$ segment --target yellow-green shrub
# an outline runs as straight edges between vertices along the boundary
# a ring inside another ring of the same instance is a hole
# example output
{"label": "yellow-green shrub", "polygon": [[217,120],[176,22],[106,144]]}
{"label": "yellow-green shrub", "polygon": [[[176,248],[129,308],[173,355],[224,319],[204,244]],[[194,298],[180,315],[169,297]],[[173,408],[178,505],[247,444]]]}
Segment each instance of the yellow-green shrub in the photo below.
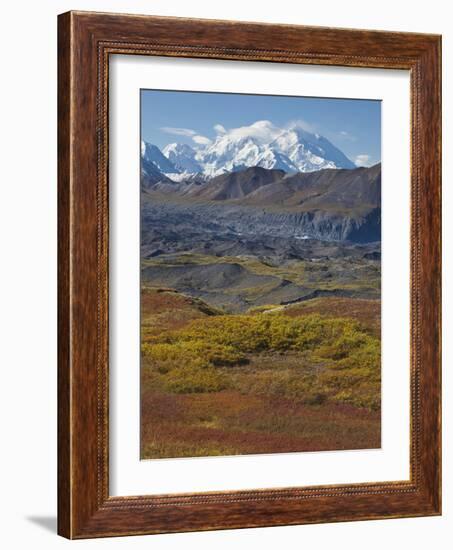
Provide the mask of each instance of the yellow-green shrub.
{"label": "yellow-green shrub", "polygon": [[194,321],[185,329],[171,333],[163,338],[167,342],[199,340],[233,347],[236,350],[247,353],[269,350],[279,351],[312,349],[322,343],[332,343],[337,339],[348,332],[352,335],[359,330],[358,324],[348,319],[330,319],[316,315],[311,315],[295,318],[276,313],[271,315],[239,315],[219,316],[207,319],[198,319]]}
{"label": "yellow-green shrub", "polygon": [[159,343],[151,344],[147,343],[142,345],[142,353],[156,362],[160,362],[180,364],[184,364],[199,360],[215,366],[226,366],[246,363],[247,359],[244,354],[230,346],[208,342],[193,340],[184,340],[171,343]]}
{"label": "yellow-green shrub", "polygon": [[[213,316],[195,320],[185,327],[153,338],[142,346],[142,352],[148,363],[160,376],[167,390],[176,393],[219,391],[232,385],[241,391],[257,394],[277,395],[310,403],[319,403],[326,399],[373,409],[378,408],[380,403],[380,341],[363,330],[357,322],[349,319],[322,317],[316,314],[293,318],[277,312],[270,314]],[[234,367],[248,362],[248,355],[275,353],[301,353],[306,360],[300,364],[316,366],[316,373],[297,368],[279,372],[275,370],[240,374],[218,367]]]}
{"label": "yellow-green shrub", "polygon": [[224,374],[211,367],[206,368],[190,366],[183,366],[171,370],[163,376],[164,387],[169,391],[175,393],[203,393],[216,392],[224,389],[228,387],[228,382]]}

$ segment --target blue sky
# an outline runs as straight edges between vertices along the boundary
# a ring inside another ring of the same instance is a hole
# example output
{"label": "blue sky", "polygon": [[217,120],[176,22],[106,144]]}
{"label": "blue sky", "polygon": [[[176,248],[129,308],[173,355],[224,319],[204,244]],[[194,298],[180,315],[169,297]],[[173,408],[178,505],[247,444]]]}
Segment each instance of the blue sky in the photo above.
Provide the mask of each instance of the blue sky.
{"label": "blue sky", "polygon": [[269,120],[275,125],[283,128],[295,122],[303,126],[306,130],[323,135],[346,154],[351,160],[359,165],[372,165],[381,160],[381,102],[374,100],[340,99],[218,93],[169,91],[163,90],[141,90],[141,125],[142,139],[162,148],[169,143],[176,142],[186,143],[191,145],[202,144],[215,139],[218,132],[252,124],[259,120]]}

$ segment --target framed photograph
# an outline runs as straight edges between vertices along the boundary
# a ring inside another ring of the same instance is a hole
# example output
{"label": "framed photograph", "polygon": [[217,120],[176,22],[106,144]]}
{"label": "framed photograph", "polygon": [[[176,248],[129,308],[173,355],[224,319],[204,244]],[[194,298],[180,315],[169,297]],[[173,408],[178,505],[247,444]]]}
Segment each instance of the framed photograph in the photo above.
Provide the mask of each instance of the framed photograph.
{"label": "framed photograph", "polygon": [[80,12],[59,15],[58,191],[59,195],[59,406],[58,531],[67,538],[80,538],[436,515],[441,514],[440,431],[440,286],[441,128],[440,37],[433,35]]}

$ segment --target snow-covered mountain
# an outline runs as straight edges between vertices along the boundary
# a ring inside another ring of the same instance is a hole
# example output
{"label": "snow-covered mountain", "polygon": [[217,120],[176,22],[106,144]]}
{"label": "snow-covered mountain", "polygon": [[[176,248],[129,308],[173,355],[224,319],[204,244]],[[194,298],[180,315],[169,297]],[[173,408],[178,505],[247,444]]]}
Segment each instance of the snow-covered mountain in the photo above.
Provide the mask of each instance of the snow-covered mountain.
{"label": "snow-covered mountain", "polygon": [[158,170],[164,174],[174,173],[179,171],[171,161],[161,151],[156,145],[141,141],[141,156],[143,160],[148,163],[153,163]]}
{"label": "snow-covered mountain", "polygon": [[309,172],[327,168],[344,168],[351,169],[356,168],[355,164],[347,158],[345,154],[331,143],[328,139],[318,134],[312,134],[301,128],[294,127],[282,133],[269,145],[270,149],[279,151],[283,155],[287,156],[300,172]]}
{"label": "snow-covered mountain", "polygon": [[166,146],[161,154],[169,163],[167,167],[155,150],[160,151],[156,146],[149,144],[142,144],[142,156],[148,160],[152,160],[161,171],[173,180],[180,180],[191,174],[198,173],[210,178],[229,172],[233,172],[254,166],[270,169],[279,169],[288,173],[303,172],[310,172],[328,168],[356,168],[355,164],[325,137],[308,132],[296,125],[283,129],[278,127],[267,121],[258,121],[251,125],[233,129],[219,134],[213,142],[194,148],[186,144],[172,143]]}
{"label": "snow-covered mountain", "polygon": [[163,150],[163,154],[172,162],[179,172],[184,173],[201,173],[204,171],[202,166],[196,159],[197,151],[188,145],[179,143],[170,143]]}

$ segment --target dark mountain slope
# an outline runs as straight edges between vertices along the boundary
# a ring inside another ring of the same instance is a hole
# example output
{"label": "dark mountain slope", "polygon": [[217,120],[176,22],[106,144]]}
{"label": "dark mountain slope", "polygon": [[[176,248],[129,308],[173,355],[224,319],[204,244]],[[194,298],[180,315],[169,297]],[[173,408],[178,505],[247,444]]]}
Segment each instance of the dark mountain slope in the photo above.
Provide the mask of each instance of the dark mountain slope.
{"label": "dark mountain slope", "polygon": [[190,227],[195,224],[212,234],[233,233],[245,236],[261,235],[301,239],[311,238],[336,241],[351,241],[359,243],[379,241],[381,228],[381,168],[379,164],[370,168],[345,169],[337,170],[329,169],[316,172],[287,175],[281,171],[256,167],[233,173],[223,174],[204,183],[176,183],[152,186],[144,198],[144,227],[146,231],[147,219],[164,219],[168,230],[176,231],[183,221]]}
{"label": "dark mountain slope", "polygon": [[142,159],[141,168],[141,185],[142,189],[147,190],[153,187],[157,183],[161,182],[169,184],[173,184],[173,182],[160,171],[153,162]]}
{"label": "dark mountain slope", "polygon": [[269,170],[259,167],[253,167],[240,171],[223,174],[212,179],[201,186],[191,189],[184,195],[201,199],[219,201],[240,199],[261,188],[268,185],[280,181],[286,174],[281,170]]}
{"label": "dark mountain slope", "polygon": [[308,173],[301,173],[287,177],[269,186],[260,188],[249,194],[242,204],[271,207],[276,206],[294,211],[327,210],[331,211],[336,209],[340,212],[350,209],[355,210],[372,209],[380,206],[381,194],[381,174],[380,163],[370,168],[358,168],[354,170],[325,170]]}

